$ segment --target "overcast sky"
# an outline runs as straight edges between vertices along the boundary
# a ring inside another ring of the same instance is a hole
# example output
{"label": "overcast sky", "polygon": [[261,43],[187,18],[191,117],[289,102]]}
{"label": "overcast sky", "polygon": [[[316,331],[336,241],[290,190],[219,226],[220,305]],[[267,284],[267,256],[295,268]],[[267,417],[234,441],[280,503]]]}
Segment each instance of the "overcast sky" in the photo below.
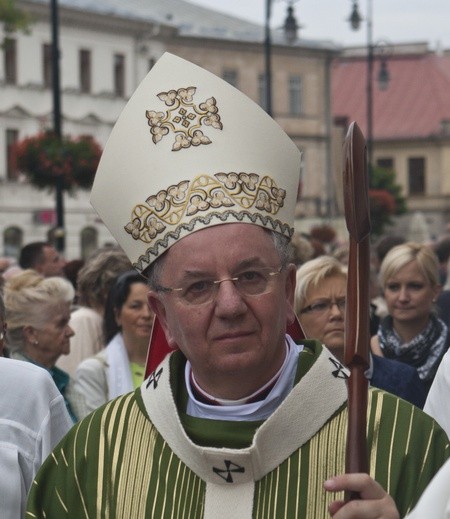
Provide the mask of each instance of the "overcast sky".
{"label": "overcast sky", "polygon": [[[384,41],[392,43],[417,42],[428,42],[432,49],[441,48],[450,49],[450,0],[358,0],[360,13],[365,18],[367,14],[368,6],[372,4],[373,43]],[[300,34],[302,38],[331,40],[341,45],[367,45],[367,24],[366,19],[359,31],[352,31],[347,20],[351,12],[352,0],[293,0],[297,21],[302,27]],[[266,0],[188,0],[194,3],[231,14],[260,24],[264,24]],[[277,27],[283,24],[288,4],[287,0],[272,0],[272,27]]]}

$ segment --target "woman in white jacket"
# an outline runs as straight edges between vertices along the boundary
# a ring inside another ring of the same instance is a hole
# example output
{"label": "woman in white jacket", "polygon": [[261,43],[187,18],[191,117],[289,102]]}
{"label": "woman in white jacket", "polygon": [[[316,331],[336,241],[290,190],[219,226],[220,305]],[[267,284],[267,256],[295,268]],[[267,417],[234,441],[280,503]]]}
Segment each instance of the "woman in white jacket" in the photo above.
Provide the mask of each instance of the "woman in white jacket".
{"label": "woman in white jacket", "polygon": [[152,313],[148,306],[147,297],[148,288],[143,278],[135,271],[129,271],[119,276],[109,293],[105,309],[104,322],[104,330],[107,343],[106,348],[93,357],[84,360],[77,369],[75,378],[74,391],[76,395],[73,404],[77,409],[78,416],[82,418],[108,401],[118,396],[131,391],[139,386],[143,382],[148,347],[152,323]]}

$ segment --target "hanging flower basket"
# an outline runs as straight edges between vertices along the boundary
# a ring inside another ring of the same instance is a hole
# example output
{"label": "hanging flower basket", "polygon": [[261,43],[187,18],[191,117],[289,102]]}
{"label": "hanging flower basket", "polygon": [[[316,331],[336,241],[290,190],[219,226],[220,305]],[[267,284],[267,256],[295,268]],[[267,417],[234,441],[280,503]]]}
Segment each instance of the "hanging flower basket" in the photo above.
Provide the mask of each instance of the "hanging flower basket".
{"label": "hanging flower basket", "polygon": [[64,136],[59,140],[51,131],[21,140],[15,146],[14,151],[17,167],[28,179],[32,184],[40,189],[55,187],[57,177],[63,177],[62,188],[67,191],[72,191],[77,188],[87,189],[91,188],[102,151],[100,146],[91,136],[84,136],[73,138]]}

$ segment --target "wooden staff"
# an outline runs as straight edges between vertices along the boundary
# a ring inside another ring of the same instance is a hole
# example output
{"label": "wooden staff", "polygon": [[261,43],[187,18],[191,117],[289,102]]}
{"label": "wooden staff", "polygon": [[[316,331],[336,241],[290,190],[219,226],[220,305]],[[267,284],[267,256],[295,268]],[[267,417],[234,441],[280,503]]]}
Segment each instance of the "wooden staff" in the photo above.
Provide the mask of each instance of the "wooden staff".
{"label": "wooden staff", "polygon": [[[368,472],[369,467],[366,434],[366,419],[368,396],[368,381],[364,373],[369,367],[370,327],[369,311],[370,307],[369,290],[370,260],[370,212],[369,207],[366,144],[363,134],[355,121],[350,126],[344,144],[344,200],[346,224],[349,232],[349,254],[346,311],[345,318],[345,353],[344,360],[351,373],[348,382],[348,425],[346,459],[346,473]],[[349,499],[359,497],[350,494]]]}

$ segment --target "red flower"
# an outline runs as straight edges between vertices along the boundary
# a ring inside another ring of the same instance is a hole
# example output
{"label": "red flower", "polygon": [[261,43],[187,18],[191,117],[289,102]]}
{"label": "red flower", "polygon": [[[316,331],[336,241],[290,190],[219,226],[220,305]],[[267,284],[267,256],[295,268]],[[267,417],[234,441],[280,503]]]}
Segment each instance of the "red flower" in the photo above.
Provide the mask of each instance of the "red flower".
{"label": "red flower", "polygon": [[81,136],[76,138],[66,137],[59,139],[52,133],[48,132],[26,138],[16,144],[13,149],[13,156],[17,162],[18,168],[27,176],[31,183],[40,188],[55,188],[56,177],[63,176],[63,189],[70,191],[75,188],[90,189],[93,182],[102,151],[100,146],[91,136]]}

